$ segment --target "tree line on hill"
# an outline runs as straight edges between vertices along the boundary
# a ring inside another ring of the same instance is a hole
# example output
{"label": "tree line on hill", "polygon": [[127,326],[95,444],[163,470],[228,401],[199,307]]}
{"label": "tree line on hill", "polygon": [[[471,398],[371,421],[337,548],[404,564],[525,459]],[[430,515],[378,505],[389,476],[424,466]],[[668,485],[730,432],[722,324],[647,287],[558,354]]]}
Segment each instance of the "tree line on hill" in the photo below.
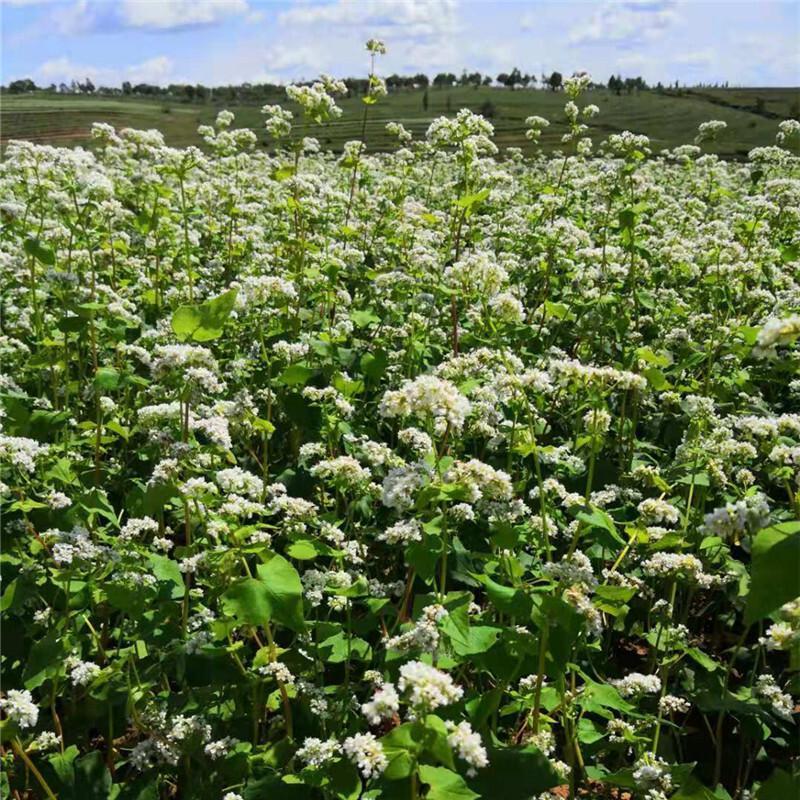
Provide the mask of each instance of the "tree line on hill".
{"label": "tree line on hill", "polygon": [[[284,87],[278,84],[256,83],[210,87],[199,84],[169,84],[164,86],[146,83],[123,82],[121,87],[96,86],[88,76],[85,80],[39,86],[30,78],[12,81],[6,86],[0,86],[0,92],[16,95],[42,91],[65,94],[111,96],[129,96],[169,98],[185,102],[204,102],[210,100],[230,102],[260,102],[282,94]],[[432,78],[423,73],[408,75],[391,74],[385,79],[389,93],[430,88],[441,89],[456,87],[502,87],[513,91],[535,88],[556,92],[563,88],[563,74],[557,71],[537,76],[531,73],[523,73],[515,66],[510,72],[502,72],[495,76],[464,70],[460,76],[449,72],[440,72]],[[624,78],[620,75],[611,75],[606,84],[594,81],[589,87],[595,89],[607,89],[618,95],[650,90],[679,89],[678,82],[665,88],[660,82],[651,87],[641,76]],[[345,78],[345,82],[351,95],[366,95],[369,87],[368,78]]]}

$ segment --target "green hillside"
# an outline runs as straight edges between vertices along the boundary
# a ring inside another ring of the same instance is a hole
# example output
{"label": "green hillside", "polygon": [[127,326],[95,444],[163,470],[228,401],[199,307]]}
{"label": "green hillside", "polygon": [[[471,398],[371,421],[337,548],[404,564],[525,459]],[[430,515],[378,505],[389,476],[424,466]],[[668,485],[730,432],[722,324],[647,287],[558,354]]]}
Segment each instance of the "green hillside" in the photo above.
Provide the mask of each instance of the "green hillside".
{"label": "green hillside", "polygon": [[[797,116],[800,109],[800,90],[794,88],[780,89],[688,89],[679,94],[648,92],[619,96],[602,89],[589,95],[602,111],[592,124],[592,134],[596,141],[614,132],[629,130],[650,136],[654,149],[668,148],[691,141],[699,123],[711,119],[722,119],[729,127],[716,145],[716,151],[726,157],[741,158],[753,147],[773,143],[778,121]],[[261,132],[259,106],[238,104],[192,104],[160,99],[89,97],[40,93],[22,96],[4,95],[0,100],[0,141],[23,137],[39,143],[66,145],[90,145],[89,130],[92,122],[105,121],[117,127],[154,128],[162,130],[169,145],[182,146],[202,143],[196,132],[198,125],[211,122],[219,109],[227,107],[237,114],[236,124]],[[534,113],[553,120],[540,142],[546,151],[557,149],[564,129],[561,124],[564,94],[533,90],[461,87],[428,90],[428,110],[424,109],[423,91],[399,91],[370,109],[366,129],[368,147],[380,150],[394,145],[383,129],[388,120],[398,120],[420,137],[433,118],[466,107],[491,117],[496,129],[496,142],[501,146],[531,147],[524,137],[524,119]],[[343,99],[344,116],[324,129],[312,127],[305,132],[318,137],[324,146],[338,151],[348,139],[359,138],[363,108],[359,97]]]}

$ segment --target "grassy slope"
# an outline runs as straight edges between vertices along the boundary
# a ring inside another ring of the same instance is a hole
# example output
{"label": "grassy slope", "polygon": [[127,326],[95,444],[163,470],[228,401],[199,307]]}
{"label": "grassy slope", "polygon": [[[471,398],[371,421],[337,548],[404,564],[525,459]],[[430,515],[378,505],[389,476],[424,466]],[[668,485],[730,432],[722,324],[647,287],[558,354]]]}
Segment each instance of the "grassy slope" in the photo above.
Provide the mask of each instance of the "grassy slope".
{"label": "grassy slope", "polygon": [[[795,115],[800,104],[800,89],[733,89],[729,90],[699,90],[679,96],[651,93],[617,96],[601,90],[590,95],[588,101],[599,105],[602,113],[593,121],[592,134],[596,141],[614,132],[630,130],[650,136],[655,150],[691,142],[698,124],[709,119],[724,119],[729,125],[716,150],[728,157],[741,157],[752,147],[773,143],[779,119]],[[0,137],[4,143],[11,138],[27,138],[44,144],[87,144],[91,122],[106,121],[118,127],[157,128],[163,132],[169,145],[182,146],[201,143],[196,131],[198,124],[211,122],[222,104],[188,104],[159,100],[100,98],[38,94],[30,96],[3,96],[0,111]],[[500,146],[529,146],[524,137],[524,118],[534,113],[556,121],[563,117],[564,95],[540,91],[512,91],[487,88],[457,88],[449,90],[429,90],[429,110],[424,111],[421,92],[396,93],[370,109],[366,128],[368,145],[376,150],[393,146],[393,142],[384,132],[386,120],[399,120],[419,137],[434,117],[466,107],[478,112],[487,100],[495,106],[494,122]],[[342,118],[325,129],[310,128],[306,133],[317,136],[323,144],[338,151],[346,140],[359,138],[363,108],[359,98],[349,98],[341,102],[345,112]],[[261,117],[257,105],[229,105],[237,116],[236,125],[261,131]],[[546,132],[541,142],[546,150],[558,149],[563,126],[554,123]],[[763,113],[759,113],[755,100],[763,97]]]}

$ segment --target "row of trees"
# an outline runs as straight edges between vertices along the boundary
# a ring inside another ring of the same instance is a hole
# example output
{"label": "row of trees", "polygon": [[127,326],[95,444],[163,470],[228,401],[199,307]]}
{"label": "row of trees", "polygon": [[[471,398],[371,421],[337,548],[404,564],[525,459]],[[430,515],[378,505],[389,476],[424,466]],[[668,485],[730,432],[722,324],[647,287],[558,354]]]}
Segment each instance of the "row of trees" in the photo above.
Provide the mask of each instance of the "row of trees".
{"label": "row of trees", "polygon": [[[40,87],[30,78],[13,81],[1,90],[10,94],[25,94],[41,89],[68,94],[94,94],[98,95],[168,97],[189,102],[201,102],[211,99],[223,101],[256,102],[263,101],[283,92],[283,86],[267,83],[209,87],[199,84],[170,84],[166,86],[144,83],[133,84],[127,80],[119,87],[96,86],[88,77],[82,81],[74,80],[69,83],[51,84],[47,87]],[[563,75],[557,71],[539,76],[522,72],[515,66],[510,72],[502,72],[495,76],[464,70],[460,76],[447,72],[438,73],[431,80],[426,74],[404,75],[392,74],[386,78],[387,89],[392,92],[426,89],[430,86],[439,89],[454,87],[474,87],[498,85],[513,90],[539,87],[544,90],[559,91],[563,85]],[[612,75],[607,84],[594,82],[589,87],[598,89],[607,88],[617,94],[646,90],[650,88],[642,77],[630,78]],[[360,78],[348,78],[344,81],[352,95],[364,95],[368,89],[368,80]],[[655,88],[664,89],[660,83]]]}

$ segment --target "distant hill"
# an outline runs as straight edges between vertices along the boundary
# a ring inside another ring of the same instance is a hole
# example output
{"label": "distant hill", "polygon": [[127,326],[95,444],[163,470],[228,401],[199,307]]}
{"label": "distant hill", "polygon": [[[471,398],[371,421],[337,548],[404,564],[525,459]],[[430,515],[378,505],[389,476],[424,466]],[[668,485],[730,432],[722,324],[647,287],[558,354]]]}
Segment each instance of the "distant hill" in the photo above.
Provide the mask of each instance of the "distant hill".
{"label": "distant hill", "polygon": [[[779,120],[800,117],[800,88],[740,88],[736,89],[685,89],[662,92],[644,91],[618,95],[602,88],[585,96],[600,107],[601,114],[592,121],[590,133],[595,142],[612,133],[629,130],[650,136],[654,151],[692,142],[699,124],[710,119],[723,119],[729,126],[713,149],[725,158],[743,158],[752,147],[773,144]],[[259,106],[231,103],[189,103],[176,100],[53,94],[40,91],[25,95],[3,95],[0,99],[0,145],[13,138],[67,146],[91,146],[90,127],[95,120],[110,123],[116,127],[157,128],[171,146],[203,145],[196,126],[212,122],[219,109],[227,108],[236,114],[235,126],[253,128],[267,147]],[[516,90],[482,87],[429,88],[426,107],[424,90],[402,90],[394,92],[370,108],[366,129],[367,145],[373,151],[393,148],[397,142],[384,131],[388,120],[400,121],[420,138],[432,119],[465,107],[490,117],[495,127],[497,146],[535,149],[524,137],[524,118],[535,113],[552,121],[540,140],[545,152],[560,149],[565,96],[559,92],[520,89]],[[341,119],[324,128],[308,127],[302,132],[319,138],[324,147],[340,151],[346,141],[360,137],[363,104],[358,96],[339,101],[345,112]],[[283,102],[283,95],[276,95],[272,102]],[[299,121],[295,131],[303,129]]]}

